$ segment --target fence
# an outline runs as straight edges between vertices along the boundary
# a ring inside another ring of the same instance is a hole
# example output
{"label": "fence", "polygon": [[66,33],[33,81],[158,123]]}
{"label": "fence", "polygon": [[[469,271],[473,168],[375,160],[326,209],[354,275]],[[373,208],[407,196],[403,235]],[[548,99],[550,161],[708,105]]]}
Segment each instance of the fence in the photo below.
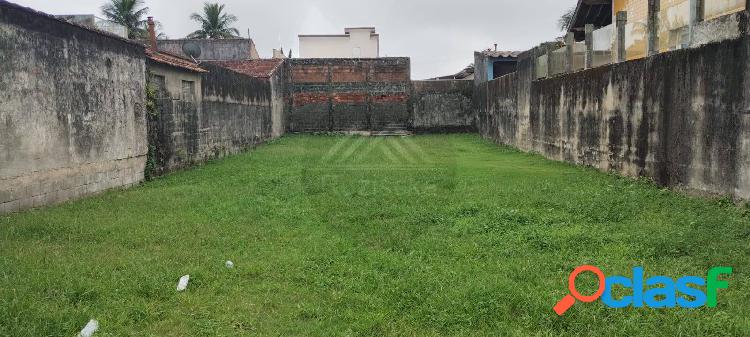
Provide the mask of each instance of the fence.
{"label": "fence", "polygon": [[643,58],[653,54],[691,47],[695,47],[712,42],[740,37],[743,24],[741,19],[733,14],[745,11],[747,0],[705,0],[701,1],[681,0],[632,0],[621,6],[623,10],[613,15],[613,24],[597,29],[591,25],[587,25],[585,41],[575,41],[572,33],[568,34],[564,44],[547,44],[542,55],[536,57],[536,79],[545,78],[609,64]]}

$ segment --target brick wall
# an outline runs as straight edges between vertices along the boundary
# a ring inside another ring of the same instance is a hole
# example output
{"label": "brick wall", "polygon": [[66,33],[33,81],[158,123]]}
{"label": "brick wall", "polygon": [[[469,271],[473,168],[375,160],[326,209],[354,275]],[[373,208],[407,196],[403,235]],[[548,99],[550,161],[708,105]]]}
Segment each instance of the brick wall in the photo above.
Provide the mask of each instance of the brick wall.
{"label": "brick wall", "polygon": [[294,132],[323,131],[353,131],[378,130],[392,124],[408,126],[410,118],[410,60],[406,58],[382,58],[378,59],[293,59],[288,61],[287,73],[290,102],[289,107],[288,130]]}

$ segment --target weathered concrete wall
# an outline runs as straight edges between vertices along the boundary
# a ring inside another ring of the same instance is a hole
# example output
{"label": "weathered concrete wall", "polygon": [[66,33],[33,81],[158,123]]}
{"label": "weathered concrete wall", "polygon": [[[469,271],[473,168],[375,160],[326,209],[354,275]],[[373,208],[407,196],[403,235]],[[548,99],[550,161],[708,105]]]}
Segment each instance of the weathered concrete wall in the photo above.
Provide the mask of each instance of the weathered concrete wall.
{"label": "weathered concrete wall", "polygon": [[533,81],[535,49],[521,56],[518,73],[477,86],[477,122],[482,135],[500,142],[516,146],[523,150],[538,152],[551,159],[586,165],[635,177],[642,176],[651,178],[661,185],[746,199],[750,198],[750,94],[748,62],[750,55],[750,42],[745,32],[742,38],[661,54],[650,58],[597,68],[547,80]]}
{"label": "weathered concrete wall", "polygon": [[474,80],[440,80],[436,81],[412,81],[412,94],[413,114],[411,125],[412,129],[419,132],[462,132],[475,130],[474,125],[474,113],[472,104],[474,85]]}
{"label": "weathered concrete wall", "polygon": [[[155,158],[157,175],[194,165],[208,160],[234,154],[282,134],[274,132],[272,104],[272,83],[267,79],[252,78],[209,63],[204,63],[200,66],[210,71],[197,78],[202,82],[200,99],[192,102],[175,97],[168,97],[157,100],[157,115],[150,119],[152,151]],[[184,76],[191,76],[190,72],[184,71]]]}
{"label": "weathered concrete wall", "polygon": [[294,132],[321,131],[347,131],[380,130],[390,125],[407,126],[410,118],[409,94],[410,90],[410,60],[406,58],[380,58],[378,59],[292,59],[287,61],[288,88],[290,97],[288,130]]}
{"label": "weathered concrete wall", "polygon": [[203,61],[214,60],[237,60],[258,59],[259,57],[256,47],[252,39],[224,39],[220,40],[204,39],[180,39],[176,40],[158,40],[158,49],[176,55],[189,59],[191,58],[183,52],[183,45],[190,44],[194,48],[200,49],[200,55],[197,59]]}
{"label": "weathered concrete wall", "polygon": [[271,76],[269,80],[271,87],[272,126],[272,133],[273,137],[280,137],[286,132],[288,125],[288,106],[287,104],[288,100],[286,88],[288,83],[287,82],[286,70],[288,66],[285,61]]}
{"label": "weathered concrete wall", "polygon": [[6,2],[0,2],[0,134],[0,213],[59,203],[89,195],[111,188],[135,184],[142,180],[147,150],[144,104],[145,82],[145,58],[143,47],[124,40],[100,34]]}

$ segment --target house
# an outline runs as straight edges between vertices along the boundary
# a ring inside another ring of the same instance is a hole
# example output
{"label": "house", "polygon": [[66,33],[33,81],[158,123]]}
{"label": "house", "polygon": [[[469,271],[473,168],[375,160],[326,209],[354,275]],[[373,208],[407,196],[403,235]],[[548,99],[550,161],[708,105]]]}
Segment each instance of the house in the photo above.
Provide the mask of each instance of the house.
{"label": "house", "polygon": [[199,107],[201,102],[202,78],[202,74],[208,71],[199,66],[196,62],[171,53],[159,50],[157,43],[154,23],[153,18],[149,17],[148,22],[150,41],[149,47],[146,49],[147,63],[150,75],[149,79],[152,85],[156,87],[158,98],[177,100],[188,103],[193,103]]}
{"label": "house", "polygon": [[344,35],[299,35],[300,55],[301,58],[379,58],[379,35],[374,27],[362,27],[360,28],[346,28]]}
{"label": "house", "polygon": [[611,25],[613,21],[612,0],[579,0],[575,12],[574,16],[568,30],[568,33],[574,33],[575,39],[577,41],[585,41],[585,27],[588,23],[594,25],[594,29],[597,29]]}
{"label": "house", "polygon": [[188,59],[195,59],[196,61],[233,60],[259,59],[260,58],[253,40],[251,39],[236,38],[234,39],[187,39],[165,40],[157,40],[159,50]]}
{"label": "house", "polygon": [[[585,41],[585,26],[591,23],[594,27],[594,50],[600,52],[608,51],[613,49],[616,41],[615,25],[618,12],[627,12],[627,21],[625,27],[625,41],[626,59],[631,60],[646,57],[648,53],[649,0],[579,0],[573,20],[568,32],[573,33],[576,41]],[[696,13],[691,13],[691,0],[660,0],[658,12],[658,50],[662,52],[683,48],[691,44],[690,30],[692,17],[699,18],[695,21],[707,21],[730,14],[745,10],[746,0],[702,0],[703,7]]]}
{"label": "house", "polygon": [[474,75],[475,83],[477,84],[489,81],[514,72],[516,71],[517,61],[520,52],[516,51],[507,51],[489,50],[479,52],[475,52],[475,71]]}

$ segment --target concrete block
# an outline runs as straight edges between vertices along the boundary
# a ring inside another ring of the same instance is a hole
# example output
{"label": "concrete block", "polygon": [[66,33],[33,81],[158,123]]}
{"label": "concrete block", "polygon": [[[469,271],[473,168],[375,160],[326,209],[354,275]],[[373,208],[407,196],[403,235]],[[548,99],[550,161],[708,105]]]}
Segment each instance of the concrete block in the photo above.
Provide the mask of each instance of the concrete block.
{"label": "concrete block", "polygon": [[5,187],[0,187],[0,203],[5,203],[14,200],[13,195],[15,194],[14,193],[13,189],[9,186]]}
{"label": "concrete block", "polygon": [[33,198],[31,197],[27,197],[19,200],[19,210],[25,210],[33,208]]}
{"label": "concrete block", "polygon": [[19,200],[16,200],[12,201],[0,204],[0,214],[6,214],[10,213],[17,212],[20,210],[20,202]]}

